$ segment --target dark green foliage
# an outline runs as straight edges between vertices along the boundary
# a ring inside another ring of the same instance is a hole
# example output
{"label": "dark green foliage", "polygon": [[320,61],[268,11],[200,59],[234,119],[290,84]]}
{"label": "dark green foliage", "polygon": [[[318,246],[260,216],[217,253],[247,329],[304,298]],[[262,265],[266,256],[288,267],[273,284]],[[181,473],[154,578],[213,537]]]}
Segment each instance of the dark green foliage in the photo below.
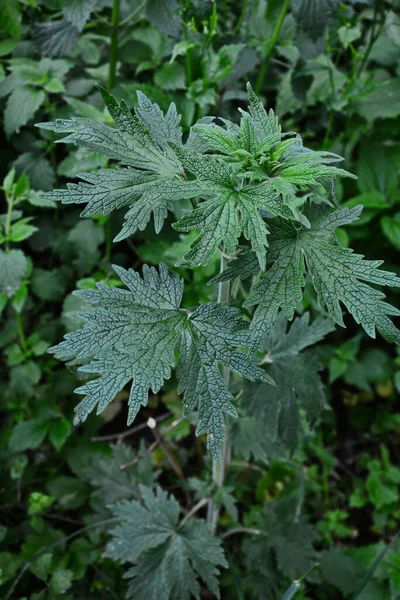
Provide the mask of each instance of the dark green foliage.
{"label": "dark green foliage", "polygon": [[[177,1],[8,0],[0,3],[0,106],[2,137],[0,235],[0,385],[2,429],[0,435],[0,597],[4,600],[163,598],[167,600],[220,597],[226,600],[394,600],[400,598],[400,556],[396,534],[400,528],[398,451],[400,372],[397,331],[400,232],[399,191],[399,6],[397,0],[337,0]],[[61,364],[49,348],[63,355],[68,364]],[[79,406],[73,391],[83,393]]]}
{"label": "dark green foliage", "polygon": [[144,507],[136,502],[124,502],[113,507],[113,514],[121,519],[121,524],[111,532],[112,538],[106,549],[106,556],[136,565],[127,571],[126,577],[132,580],[129,585],[127,597],[141,599],[156,597],[165,600],[172,598],[187,600],[191,597],[200,598],[199,577],[219,599],[217,576],[219,567],[228,567],[218,539],[210,535],[210,531],[202,521],[194,520],[179,523],[180,506],[174,497],[169,497],[158,487],[155,495],[151,490],[142,487],[141,492],[144,502]]}

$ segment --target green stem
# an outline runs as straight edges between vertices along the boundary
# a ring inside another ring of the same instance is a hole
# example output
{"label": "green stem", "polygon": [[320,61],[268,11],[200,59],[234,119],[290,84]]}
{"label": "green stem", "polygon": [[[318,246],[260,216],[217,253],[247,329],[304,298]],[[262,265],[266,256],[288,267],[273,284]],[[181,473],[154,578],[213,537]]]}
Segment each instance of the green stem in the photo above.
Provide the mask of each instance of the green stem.
{"label": "green stem", "polygon": [[108,87],[110,91],[114,88],[115,84],[116,72],[117,58],[118,54],[118,34],[120,14],[120,0],[113,0],[112,13],[112,28],[110,48],[109,65]]}
{"label": "green stem", "polygon": [[265,76],[267,72],[270,60],[270,58],[278,40],[284,21],[287,12],[289,7],[289,0],[284,0],[281,11],[270,41],[268,45],[269,47],[265,58],[256,82],[255,89],[256,94],[259,94],[262,88],[264,81]]}
{"label": "green stem", "polygon": [[6,250],[10,249],[9,248],[9,246],[11,227],[11,222],[14,200],[14,196],[11,194],[10,196],[6,196],[7,206],[8,204],[5,226],[5,240]]}
{"label": "green stem", "polygon": [[23,328],[21,316],[17,311],[15,315],[16,322],[20,345],[26,355],[27,351],[28,353],[28,349],[26,340]]}
{"label": "green stem", "polygon": [[[213,459],[212,466],[212,479],[217,488],[223,487],[225,476],[229,466],[231,458],[231,448],[229,438],[229,432],[228,425],[226,422],[225,437],[221,451],[220,463]],[[213,532],[215,532],[219,517],[220,509],[216,507],[212,499],[210,499],[208,506],[207,522],[209,523]],[[225,304],[230,304],[230,281],[219,282],[218,295],[218,303]],[[223,377],[227,388],[229,389],[230,377],[230,372],[228,366],[223,366]],[[228,260],[222,250],[220,261],[220,274],[224,271],[227,265]]]}
{"label": "green stem", "polygon": [[377,33],[375,33],[376,29],[376,25],[377,17],[381,2],[381,0],[375,0],[374,7],[374,11],[373,20],[369,42],[367,48],[358,68],[355,71],[351,79],[348,84],[345,88],[342,95],[344,97],[348,96],[356,81],[358,81],[367,64],[371,51],[373,46],[380,36],[382,32],[384,25],[384,18],[382,18],[382,22],[380,27]]}
{"label": "green stem", "polygon": [[236,24],[234,28],[233,33],[234,36],[238,34],[241,28],[245,15],[247,9],[248,3],[249,0],[244,0],[242,6],[241,14],[240,15]]}

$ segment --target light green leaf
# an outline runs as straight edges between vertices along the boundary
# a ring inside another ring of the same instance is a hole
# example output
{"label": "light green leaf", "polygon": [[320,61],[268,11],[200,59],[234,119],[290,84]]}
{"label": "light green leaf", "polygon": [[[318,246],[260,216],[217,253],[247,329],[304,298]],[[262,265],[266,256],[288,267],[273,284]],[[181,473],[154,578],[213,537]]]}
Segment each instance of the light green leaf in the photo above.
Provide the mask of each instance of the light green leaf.
{"label": "light green leaf", "polygon": [[82,30],[96,4],[95,0],[64,0],[63,8],[63,12],[65,19],[71,23],[80,31]]}
{"label": "light green leaf", "polygon": [[28,266],[26,257],[21,250],[12,250],[6,251],[0,250],[0,293],[10,297],[19,289]]}
{"label": "light green leaf", "polygon": [[12,242],[19,242],[24,240],[31,236],[34,232],[38,230],[38,228],[28,223],[33,219],[29,217],[16,222],[12,225],[10,234],[10,238]]}
{"label": "light green leaf", "polygon": [[39,108],[45,100],[45,93],[41,90],[29,85],[17,87],[14,89],[8,99],[4,114],[4,125],[7,136],[19,131],[21,127],[25,125],[32,119]]}

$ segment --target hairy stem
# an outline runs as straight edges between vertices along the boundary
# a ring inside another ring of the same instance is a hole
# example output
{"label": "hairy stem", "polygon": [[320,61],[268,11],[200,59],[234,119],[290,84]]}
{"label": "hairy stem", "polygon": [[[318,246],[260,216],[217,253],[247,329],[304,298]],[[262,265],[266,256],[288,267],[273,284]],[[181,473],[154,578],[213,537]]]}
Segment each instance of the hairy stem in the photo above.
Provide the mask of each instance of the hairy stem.
{"label": "hairy stem", "polygon": [[[228,424],[226,422],[225,438],[222,446],[220,462],[213,460],[212,467],[212,479],[218,488],[223,486],[225,475],[230,463],[231,453]],[[216,507],[212,499],[210,499],[208,506],[207,521],[211,526],[213,533],[216,530],[220,509]],[[230,300],[230,281],[219,282],[218,295],[218,303],[229,304]],[[220,272],[223,273],[229,261],[222,250],[220,261]],[[230,377],[230,372],[228,367],[223,366],[223,377],[226,385],[229,389]]]}
{"label": "hairy stem", "polygon": [[269,41],[267,53],[260,71],[256,82],[255,89],[256,94],[259,94],[262,88],[265,76],[267,72],[271,56],[279,37],[284,21],[287,12],[289,7],[289,0],[284,0],[282,5],[282,9],[277,22],[274,29],[271,40]]}
{"label": "hairy stem", "polygon": [[110,48],[109,65],[108,86],[109,90],[112,90],[115,84],[116,70],[118,51],[118,34],[120,14],[120,0],[113,0],[112,11],[112,28]]}

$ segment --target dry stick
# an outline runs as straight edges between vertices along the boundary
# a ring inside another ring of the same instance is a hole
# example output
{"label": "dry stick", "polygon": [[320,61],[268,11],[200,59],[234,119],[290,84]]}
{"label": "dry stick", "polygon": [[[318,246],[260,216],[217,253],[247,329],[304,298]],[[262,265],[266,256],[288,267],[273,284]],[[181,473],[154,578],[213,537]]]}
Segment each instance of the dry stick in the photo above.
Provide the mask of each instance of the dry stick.
{"label": "dry stick", "polygon": [[[146,452],[141,455],[139,455],[131,461],[120,466],[121,470],[126,468],[135,464],[140,460],[153,452],[154,449],[159,446],[162,440],[160,438],[155,440],[148,448]],[[163,434],[166,435],[175,427],[181,423],[184,419],[184,417],[180,417],[172,422],[167,428]]]}
{"label": "dry stick", "polygon": [[256,535],[261,535],[262,531],[261,530],[244,527],[238,527],[240,528],[235,528],[227,531],[223,534],[220,536],[222,540],[236,534],[245,533]]}
{"label": "dry stick", "polygon": [[184,474],[180,465],[175,459],[168,446],[164,438],[157,429],[155,426],[151,430],[154,436],[156,441],[158,441],[160,446],[172,468],[179,479],[183,480],[185,479]]}
{"label": "dry stick", "polygon": [[207,498],[203,498],[192,507],[181,521],[179,524],[178,528],[181,528],[187,521],[189,519],[196,513],[204,506],[208,503],[209,499]]}
{"label": "dry stick", "polygon": [[[121,440],[134,434],[144,429],[149,426],[147,421],[145,422],[133,427],[123,432],[118,433],[99,436],[93,436],[91,439],[92,442],[103,441],[110,441],[116,439]],[[172,413],[168,412],[156,417],[154,417],[154,421],[157,423],[167,419]]]}

